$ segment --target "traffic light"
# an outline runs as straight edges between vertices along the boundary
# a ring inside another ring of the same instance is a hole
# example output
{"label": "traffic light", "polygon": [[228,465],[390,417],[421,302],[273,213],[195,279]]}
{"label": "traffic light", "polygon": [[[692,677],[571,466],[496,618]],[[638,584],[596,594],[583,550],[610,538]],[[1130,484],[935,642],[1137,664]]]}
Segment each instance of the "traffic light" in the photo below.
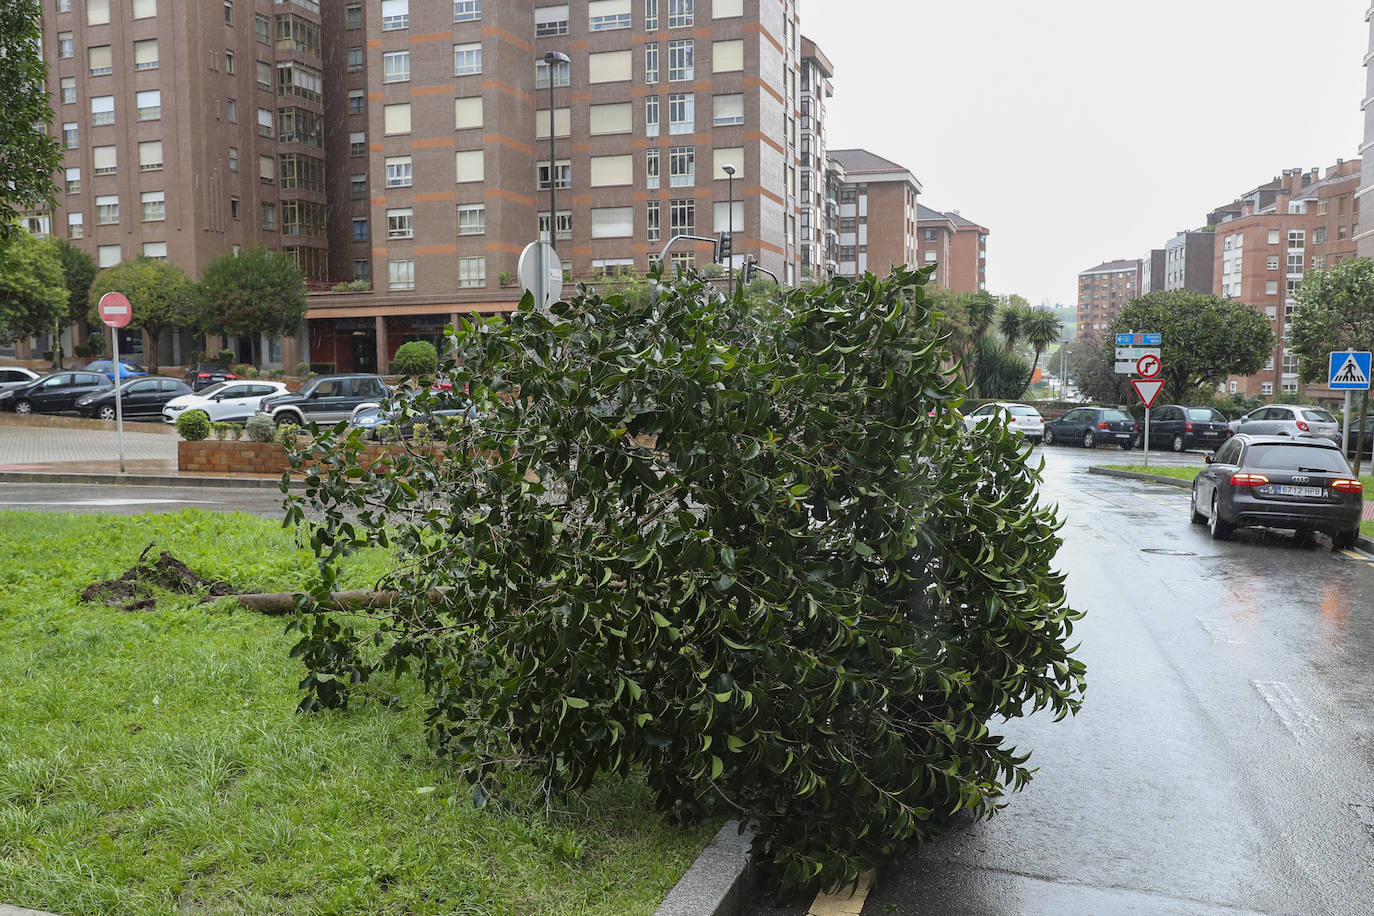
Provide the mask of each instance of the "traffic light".
{"label": "traffic light", "polygon": [[730,234],[726,232],[719,233],[718,249],[718,262],[728,265],[731,265],[732,243],[732,239]]}
{"label": "traffic light", "polygon": [[741,284],[745,286],[751,283],[754,278],[756,260],[753,255],[746,255],[741,276]]}

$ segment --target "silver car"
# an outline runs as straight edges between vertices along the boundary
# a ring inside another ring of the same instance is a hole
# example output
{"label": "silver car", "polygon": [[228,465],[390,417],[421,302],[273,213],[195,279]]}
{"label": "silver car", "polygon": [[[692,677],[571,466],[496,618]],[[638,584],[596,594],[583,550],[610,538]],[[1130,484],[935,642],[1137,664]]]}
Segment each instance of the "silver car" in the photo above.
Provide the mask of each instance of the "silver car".
{"label": "silver car", "polygon": [[1322,408],[1298,405],[1271,404],[1254,410],[1229,424],[1231,432],[1258,435],[1274,435],[1296,437],[1319,437],[1339,443],[1341,439],[1340,424],[1330,412]]}
{"label": "silver car", "polygon": [[1039,443],[1044,436],[1044,422],[1042,417],[1034,407],[1019,403],[997,402],[982,406],[965,417],[964,422],[966,428],[971,431],[981,424],[994,421],[1004,423],[1012,431],[1020,433],[1032,444]]}

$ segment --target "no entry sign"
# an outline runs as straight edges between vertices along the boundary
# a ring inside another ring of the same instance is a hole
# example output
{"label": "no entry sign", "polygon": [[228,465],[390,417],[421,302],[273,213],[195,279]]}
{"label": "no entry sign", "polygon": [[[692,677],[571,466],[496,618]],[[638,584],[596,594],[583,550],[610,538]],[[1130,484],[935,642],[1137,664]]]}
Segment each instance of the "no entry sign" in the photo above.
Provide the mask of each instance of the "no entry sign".
{"label": "no entry sign", "polygon": [[109,292],[102,296],[98,304],[98,312],[103,324],[115,328],[122,328],[129,324],[131,317],[131,304],[124,294],[117,292]]}

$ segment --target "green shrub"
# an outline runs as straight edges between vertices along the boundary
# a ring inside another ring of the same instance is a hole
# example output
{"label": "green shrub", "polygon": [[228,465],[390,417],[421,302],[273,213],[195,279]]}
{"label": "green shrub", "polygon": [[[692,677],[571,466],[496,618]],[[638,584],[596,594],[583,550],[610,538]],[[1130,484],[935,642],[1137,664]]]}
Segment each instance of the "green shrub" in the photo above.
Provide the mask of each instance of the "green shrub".
{"label": "green shrub", "polygon": [[237,358],[237,354],[231,349],[226,348],[219,351],[216,355],[216,361],[226,365],[230,364]]}
{"label": "green shrub", "polygon": [[1026,758],[986,724],[1048,708],[1059,717],[1078,710],[1085,670],[1067,649],[1076,613],[1066,606],[1054,510],[1040,505],[1018,435],[995,429],[971,451],[951,405],[964,395],[924,291],[926,274],[899,266],[888,279],[833,280],[775,302],[744,297],[728,301],[698,274],[658,286],[644,302],[586,291],[544,316],[531,308],[458,328],[442,370],[469,389],[482,420],[444,426],[445,458],[399,450],[390,469],[360,471],[358,442],[331,430],[311,442],[304,492],[288,494],[287,520],[304,527],[321,563],[311,597],[323,599],[350,552],[383,543],[397,552],[397,567],[377,584],[398,598],[366,624],[307,606],[293,653],[305,663],[303,711],[342,706],[373,674],[414,674],[425,686],[432,745],[464,766],[478,802],[502,790],[504,768],[519,760],[552,795],[587,788],[600,774],[642,772],[663,811],[684,819],[737,815],[759,822],[754,852],[779,888],[839,885],[942,829],[959,810],[987,816],[1032,777]]}
{"label": "green shrub", "polygon": [[176,421],[176,429],[183,439],[190,441],[198,441],[206,439],[211,433],[211,423],[208,415],[205,411],[197,409],[184,411]]}
{"label": "green shrub", "polygon": [[310,375],[312,370],[309,362],[305,361],[301,361],[297,363],[295,370],[295,374],[297,377],[304,378]]}
{"label": "green shrub", "polygon": [[246,421],[245,428],[248,438],[255,442],[271,442],[276,435],[276,426],[272,419],[264,414],[255,414]]}
{"label": "green shrub", "polygon": [[231,432],[233,428],[233,424],[226,422],[215,422],[210,425],[216,439],[221,441],[234,438]]}
{"label": "green shrub", "polygon": [[277,427],[277,436],[279,440],[286,449],[290,450],[295,448],[297,444],[301,428],[298,424],[286,423]]}
{"label": "green shrub", "polygon": [[394,361],[397,373],[406,376],[433,376],[438,367],[438,357],[436,347],[431,342],[418,340],[405,343],[397,349]]}

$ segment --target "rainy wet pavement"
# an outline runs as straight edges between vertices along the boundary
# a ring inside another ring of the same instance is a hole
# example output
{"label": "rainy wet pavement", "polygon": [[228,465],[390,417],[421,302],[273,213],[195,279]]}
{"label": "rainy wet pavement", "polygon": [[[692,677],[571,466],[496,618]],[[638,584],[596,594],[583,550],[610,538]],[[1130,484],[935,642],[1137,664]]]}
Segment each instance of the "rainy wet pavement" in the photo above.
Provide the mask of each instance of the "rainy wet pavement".
{"label": "rainy wet pavement", "polygon": [[[1374,903],[1374,565],[1286,535],[1242,530],[1229,542],[1211,542],[1205,529],[1188,524],[1187,490],[1087,474],[1089,464],[1139,462],[1139,456],[1052,447],[1045,450],[1044,498],[1060,505],[1065,522],[1060,560],[1072,605],[1088,614],[1076,629],[1090,685],[1080,715],[1060,723],[1040,714],[993,729],[1033,755],[1036,779],[992,820],[968,825],[895,862],[880,876],[861,913],[990,916],[1105,914],[1369,914]],[[810,901],[779,907],[762,897],[750,912],[757,916],[804,915]],[[1151,463],[1200,463],[1200,455],[1166,455]]]}

